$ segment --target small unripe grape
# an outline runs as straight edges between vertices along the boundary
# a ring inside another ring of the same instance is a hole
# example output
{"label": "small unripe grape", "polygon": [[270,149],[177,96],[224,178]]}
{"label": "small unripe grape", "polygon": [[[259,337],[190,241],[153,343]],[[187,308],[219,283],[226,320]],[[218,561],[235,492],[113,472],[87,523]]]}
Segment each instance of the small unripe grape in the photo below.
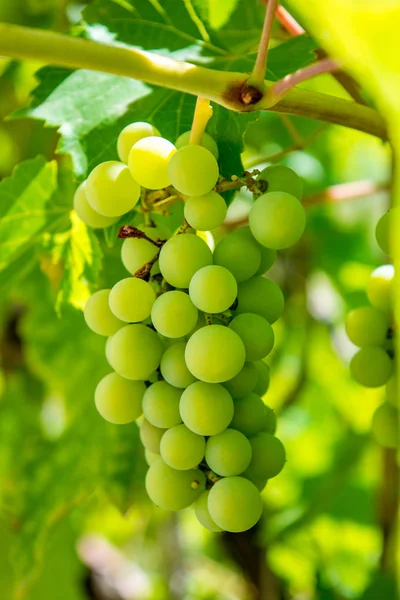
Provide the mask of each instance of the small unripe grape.
{"label": "small unripe grape", "polygon": [[188,288],[190,281],[195,273],[203,267],[212,264],[212,255],[211,251],[205,242],[199,237],[190,233],[184,233],[170,238],[163,246],[160,253],[159,262],[160,270],[163,276],[170,285],[179,288]]}
{"label": "small unripe grape", "polygon": [[96,387],[95,394],[95,404],[97,409],[103,418],[112,423],[117,424],[127,424],[137,419],[142,413],[142,399],[146,389],[144,382],[127,380],[116,373],[110,373],[103,378]]}
{"label": "small unripe grape", "polygon": [[[218,147],[213,137],[206,132],[204,132],[201,143],[200,145],[209,150],[214,156],[218,161]],[[191,131],[186,131],[179,136],[175,143],[176,148],[179,149],[190,144],[190,139]]]}
{"label": "small unripe grape", "polygon": [[230,322],[229,327],[239,335],[245,347],[246,353],[246,361],[254,361],[262,359],[270,353],[274,344],[274,332],[269,322],[264,318],[259,315],[251,313],[243,313],[238,315]]}
{"label": "small unripe grape", "polygon": [[150,466],[156,461],[160,458],[160,454],[151,452],[146,449],[145,449],[144,453],[145,455],[145,459],[148,465],[149,466]]}
{"label": "small unripe grape", "polygon": [[179,406],[182,390],[176,388],[164,381],[156,381],[145,390],[143,398],[143,413],[146,419],[153,425],[163,429],[167,429],[179,424],[182,422],[179,410]]}
{"label": "small unripe grape", "polygon": [[113,335],[108,354],[110,363],[114,370],[122,376],[134,380],[147,380],[159,366],[163,350],[163,345],[156,332],[142,324],[127,325],[119,330]]}
{"label": "small unripe grape", "polygon": [[181,291],[176,290],[167,292],[159,296],[152,307],[151,316],[152,322],[157,331],[163,335],[170,338],[179,338],[186,335],[194,329],[198,319],[198,311],[191,299],[187,294]]}
{"label": "small unripe grape", "polygon": [[303,193],[303,183],[301,179],[293,169],[283,165],[272,165],[262,170],[258,176],[257,181],[263,180],[266,184],[266,188],[263,192],[285,192],[294,196],[299,200],[301,200]]}
{"label": "small unripe grape", "polygon": [[161,189],[166,187],[171,184],[168,172],[168,166],[172,156],[176,153],[176,147],[170,142],[162,137],[150,136],[141,139],[131,148],[128,159],[128,164],[133,178],[142,186],[149,189]]}
{"label": "small unripe grape", "polygon": [[198,381],[192,384],[182,393],[180,404],[180,413],[183,421],[187,427],[197,434],[206,436],[215,435],[221,432],[228,427],[232,419],[234,410],[234,403],[228,391],[222,386],[218,384],[212,384]]}
{"label": "small unripe grape", "polygon": [[171,467],[180,470],[185,470],[194,468],[204,459],[205,445],[205,438],[195,433],[183,424],[179,424],[165,432],[161,440],[160,447],[161,458]]}
{"label": "small unripe grape", "polygon": [[284,307],[284,299],[282,291],[276,283],[270,279],[263,277],[255,276],[239,284],[238,289],[238,305],[236,311],[237,314],[248,313],[253,313],[258,314],[266,319],[272,325],[280,316]]}
{"label": "small unripe grape", "polygon": [[108,217],[101,214],[94,210],[89,204],[87,200],[85,191],[86,181],[83,181],[77,189],[74,196],[74,208],[79,218],[87,225],[92,228],[97,229],[108,227],[114,224],[118,219],[118,217]]}
{"label": "small unripe grape", "polygon": [[357,382],[366,387],[379,387],[385,384],[389,379],[392,373],[393,367],[393,362],[385,351],[380,346],[365,346],[354,355],[350,363],[350,371],[353,377]]}
{"label": "small unripe grape", "polygon": [[109,298],[109,304],[112,312],[121,320],[132,323],[142,321],[146,319],[150,316],[151,310],[156,298],[154,290],[149,283],[139,278],[129,277],[118,282],[111,290]]}
{"label": "small unripe grape", "polygon": [[399,228],[400,222],[400,207],[392,208],[381,217],[377,224],[375,233],[377,242],[382,251],[386,254],[390,256],[391,252],[390,247],[390,240],[391,230],[393,229],[397,232]]}
{"label": "small unripe grape", "polygon": [[261,257],[261,262],[259,267],[255,274],[258,275],[263,275],[272,267],[276,260],[277,254],[276,250],[274,250],[261,246],[260,245]]}
{"label": "small unripe grape", "polygon": [[218,164],[212,153],[204,147],[197,145],[190,145],[180,148],[172,157],[168,166],[168,174],[172,184],[177,190],[183,194],[191,196],[197,196],[209,193],[217,182],[219,174]]}
{"label": "small unripe grape", "polygon": [[262,361],[257,361],[253,363],[258,373],[258,380],[253,391],[257,394],[262,397],[267,391],[269,386],[270,380],[270,370],[267,364]]}
{"label": "small unripe grape", "polygon": [[185,218],[191,227],[200,231],[209,231],[218,227],[222,224],[225,219],[227,212],[227,207],[224,198],[213,190],[206,194],[199,196],[190,196],[185,203],[184,212]]}
{"label": "small unripe grape", "polygon": [[225,311],[234,303],[237,293],[237,284],[235,278],[228,269],[217,265],[209,265],[198,270],[191,279],[189,287],[189,294],[192,301],[197,308],[206,313],[221,313]]}
{"label": "small unripe grape", "polygon": [[196,378],[209,383],[220,383],[233,378],[243,367],[245,360],[245,349],[243,343],[238,335],[233,331],[225,326],[217,325],[212,325],[201,328],[192,335],[187,343],[185,354],[186,363],[190,371]]}
{"label": "small unripe grape", "polygon": [[140,188],[137,182],[133,179],[128,167],[124,164],[117,161],[108,161],[97,165],[88,176],[85,189],[87,201],[93,209],[99,213],[108,217],[118,217],[133,209],[140,197]]}
{"label": "small unripe grape", "polygon": [[360,347],[371,345],[380,345],[385,342],[389,324],[388,320],[385,314],[380,310],[371,306],[366,306],[351,311],[348,315],[346,321],[346,331],[349,338],[354,344]]}
{"label": "small unripe grape", "polygon": [[251,436],[261,432],[265,423],[265,406],[260,396],[252,392],[248,396],[236,399],[234,402],[234,414],[230,426],[247,436]]}
{"label": "small unripe grape", "polygon": [[367,287],[367,292],[368,298],[372,305],[388,314],[392,313],[394,298],[394,283],[395,271],[393,265],[388,264],[379,267],[372,272]]}
{"label": "small unripe grape", "polygon": [[168,347],[165,351],[161,359],[160,370],[163,377],[169,384],[178,388],[185,388],[196,381],[196,379],[190,372],[187,367],[185,360],[185,354],[186,342],[179,342]]}
{"label": "small unripe grape", "polygon": [[133,145],[141,139],[151,136],[160,136],[159,131],[151,124],[144,122],[134,122],[123,128],[118,137],[117,142],[117,150],[120,160],[126,164],[128,164],[129,153]]}
{"label": "small unripe grape", "polygon": [[229,392],[233,398],[240,398],[249,395],[254,389],[258,381],[259,377],[257,369],[254,363],[246,361],[241,371],[233,378],[223,383],[223,385]]}
{"label": "small unripe grape", "polygon": [[209,490],[205,490],[201,495],[195,502],[193,506],[196,516],[199,522],[202,526],[210,531],[215,532],[220,532],[223,530],[219,527],[218,527],[211,517],[208,508],[208,502]]}
{"label": "small unripe grape", "polygon": [[262,245],[266,247],[278,250],[287,248],[295,244],[300,238],[304,231],[306,222],[306,217],[304,209],[300,202],[293,195],[278,191],[276,192],[269,192],[261,196],[254,202],[249,215],[249,223],[251,231],[257,241]]}
{"label": "small unripe grape", "polygon": [[256,274],[260,267],[261,263],[261,248],[252,235],[250,231],[249,227],[243,227],[230,234],[221,240],[217,245],[214,251],[214,264],[222,266],[228,269],[234,276],[237,282],[243,282]]}
{"label": "small unripe grape", "polygon": [[207,441],[205,452],[205,457],[208,465],[212,471],[221,476],[232,476],[241,474],[249,466],[252,453],[250,442],[242,433],[234,429],[229,428],[219,434],[209,437]]}
{"label": "small unripe grape", "polygon": [[167,510],[176,511],[181,510],[191,505],[205,490],[205,486],[206,482],[204,474],[200,470],[194,469],[184,471],[171,468],[160,458],[152,464],[148,471],[146,478],[146,490],[151,500],[157,505]]}
{"label": "small unripe grape", "polygon": [[252,482],[244,478],[245,477],[227,477],[220,480],[211,488],[208,499],[208,508],[211,517],[216,524],[224,530],[237,533],[248,530],[256,524],[260,518],[262,513],[262,500],[259,492]]}
{"label": "small unripe grape", "polygon": [[144,447],[149,451],[153,453],[160,453],[160,445],[161,439],[166,431],[166,429],[156,427],[144,418],[140,428],[140,438]]}
{"label": "small unripe grape", "polygon": [[252,450],[252,457],[248,469],[244,472],[244,476],[248,477],[252,480],[255,479],[272,478],[278,475],[282,470],[286,461],[286,454],[285,449],[281,441],[270,433],[262,432],[250,438],[250,442]]}
{"label": "small unripe grape", "polygon": [[124,324],[124,323],[113,314],[109,306],[110,289],[104,289],[96,292],[90,297],[86,304],[84,311],[84,318],[89,328],[97,334],[105,336],[111,336],[117,332]]}
{"label": "small unripe grape", "polygon": [[393,448],[397,448],[399,443],[399,415],[398,408],[388,402],[383,402],[376,410],[373,416],[372,425],[372,431],[374,436],[379,444],[385,447]]}

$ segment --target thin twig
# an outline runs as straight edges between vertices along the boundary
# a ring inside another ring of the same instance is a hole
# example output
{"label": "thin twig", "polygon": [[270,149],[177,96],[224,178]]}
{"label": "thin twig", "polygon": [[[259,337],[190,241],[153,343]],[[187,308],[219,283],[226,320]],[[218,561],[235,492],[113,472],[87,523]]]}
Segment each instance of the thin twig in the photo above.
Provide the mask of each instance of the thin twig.
{"label": "thin twig", "polygon": [[330,58],[326,58],[286,76],[273,85],[268,92],[267,97],[267,104],[271,103],[271,106],[275,105],[282,98],[295,86],[316,76],[337,71],[340,67],[338,61]]}
{"label": "thin twig", "polygon": [[278,5],[276,12],[276,17],[277,19],[288,33],[289,33],[293,36],[301,35],[305,33],[305,30],[283,6]]}
{"label": "thin twig", "polygon": [[268,49],[272,27],[278,2],[278,0],[268,0],[266,12],[258,51],[255,63],[251,75],[249,79],[249,83],[257,87],[264,88],[264,80],[266,71],[268,55]]}
{"label": "thin twig", "polygon": [[279,116],[284,125],[288,131],[293,141],[295,146],[297,146],[302,147],[304,140],[300,133],[298,131],[293,123],[290,118],[290,117],[284,114],[280,114]]}
{"label": "thin twig", "polygon": [[361,180],[352,182],[344,183],[331,186],[317,193],[308,196],[303,199],[303,205],[307,208],[321,204],[331,203],[354,199],[362,198],[368,196],[381,192],[387,192],[389,188],[388,184],[381,184],[367,180]]}

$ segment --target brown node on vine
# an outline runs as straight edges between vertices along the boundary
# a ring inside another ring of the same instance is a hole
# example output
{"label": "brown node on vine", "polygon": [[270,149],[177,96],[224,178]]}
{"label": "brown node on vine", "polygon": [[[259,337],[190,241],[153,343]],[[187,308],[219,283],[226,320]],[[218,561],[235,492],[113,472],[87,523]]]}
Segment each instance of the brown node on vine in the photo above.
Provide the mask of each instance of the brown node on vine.
{"label": "brown node on vine", "polygon": [[243,112],[250,111],[252,106],[258,103],[263,97],[263,91],[248,82],[248,80],[243,81],[233,82],[222,95],[223,99],[235,110]]}
{"label": "brown node on vine", "polygon": [[120,227],[117,237],[122,239],[131,238],[144,239],[148,241],[154,245],[158,248],[162,247],[166,240],[161,240],[163,239],[157,238],[153,239],[147,236],[145,232],[133,226],[129,225],[124,226]]}
{"label": "brown node on vine", "polygon": [[151,269],[155,263],[158,259],[159,253],[157,253],[155,257],[150,261],[137,270],[134,275],[135,278],[143,279],[145,281],[149,281],[150,279],[150,275]]}

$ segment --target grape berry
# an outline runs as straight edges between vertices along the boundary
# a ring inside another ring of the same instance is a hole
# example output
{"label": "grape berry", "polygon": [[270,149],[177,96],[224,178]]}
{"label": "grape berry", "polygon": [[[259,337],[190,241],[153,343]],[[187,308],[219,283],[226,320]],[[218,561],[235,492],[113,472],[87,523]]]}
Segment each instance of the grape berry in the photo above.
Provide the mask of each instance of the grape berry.
{"label": "grape berry", "polygon": [[[283,294],[275,282],[262,276],[276,260],[276,251],[297,242],[305,227],[305,213],[301,204],[302,182],[288,167],[269,167],[258,178],[258,193],[250,215],[250,226],[241,228],[220,240],[213,253],[203,238],[196,235],[196,230],[205,231],[219,227],[226,217],[227,208],[223,197],[214,190],[219,178],[217,145],[210,135],[204,134],[202,146],[190,144],[190,132],[183,133],[174,145],[148,123],[135,123],[123,128],[118,139],[118,155],[122,162],[110,161],[98,165],[76,192],[74,205],[77,213],[88,226],[99,228],[113,225],[118,218],[134,208],[144,190],[159,190],[172,185],[175,193],[185,201],[185,225],[167,240],[160,227],[148,222],[136,228],[126,225],[120,230],[122,263],[130,274],[111,289],[96,291],[87,303],[84,314],[88,326],[96,333],[107,337],[106,357],[113,370],[97,385],[94,402],[100,414],[111,423],[125,424],[140,418],[140,434],[149,468],[146,479],[146,490],[154,503],[167,510],[180,510],[192,505],[199,522],[210,531],[241,532],[253,527],[262,516],[261,492],[268,479],[280,474],[286,461],[284,446],[275,435],[276,419],[274,412],[262,399],[269,386],[269,369],[263,360],[273,349],[274,333],[271,325],[279,318],[284,306]],[[385,315],[380,313],[379,327],[372,338],[375,343],[384,341],[387,322]],[[361,328],[356,317],[352,329]],[[367,318],[377,321],[375,313]]]}

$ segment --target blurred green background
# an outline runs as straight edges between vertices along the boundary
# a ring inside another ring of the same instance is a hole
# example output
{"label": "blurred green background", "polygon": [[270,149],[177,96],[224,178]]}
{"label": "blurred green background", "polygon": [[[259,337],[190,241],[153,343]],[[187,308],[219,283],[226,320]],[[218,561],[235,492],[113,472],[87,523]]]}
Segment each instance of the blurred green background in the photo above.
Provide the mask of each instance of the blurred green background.
{"label": "blurred green background", "polygon": [[[136,424],[120,427],[105,423],[93,408],[93,393],[96,383],[108,370],[104,355],[104,342],[87,329],[80,310],[70,305],[58,315],[54,306],[62,267],[49,260],[42,237],[33,262],[25,257],[16,271],[4,269],[0,278],[0,348],[2,369],[0,408],[0,598],[40,600],[179,600],[251,600],[258,597],[268,600],[395,600],[397,596],[395,577],[399,560],[395,537],[397,469],[393,451],[378,446],[370,433],[372,414],[384,398],[383,390],[364,389],[351,380],[347,365],[354,351],[344,332],[344,318],[350,309],[366,303],[365,287],[371,270],[388,260],[380,251],[373,236],[376,222],[390,204],[391,154],[387,145],[366,134],[301,118],[286,118],[266,112],[246,130],[244,164],[254,164],[295,144],[305,147],[283,155],[282,161],[304,178],[305,197],[316,202],[308,211],[306,235],[296,247],[282,253],[270,274],[285,290],[286,307],[282,318],[274,325],[277,343],[269,360],[273,380],[264,400],[279,414],[278,434],[287,448],[287,465],[281,474],[269,482],[263,493],[265,512],[260,527],[249,533],[216,535],[202,529],[189,509],[176,516],[153,506],[144,493],[145,462]],[[55,154],[59,133],[40,120],[7,117],[28,104],[30,93],[37,83],[35,72],[41,65],[0,59],[0,178],[8,177],[17,163],[41,154],[68,170],[68,158]],[[60,0],[0,0],[0,20],[63,31],[80,24],[82,4]],[[109,287],[122,275],[118,244],[110,247],[101,239],[105,256],[98,287]],[[325,203],[324,190],[348,182],[362,182],[371,192],[360,198]],[[321,76],[304,87],[346,97],[345,91],[331,76]],[[252,198],[241,192],[230,207],[227,228],[245,216]],[[70,203],[75,183],[65,189],[64,201]],[[275,44],[286,37],[277,26]],[[171,228],[180,216],[171,215]]]}

